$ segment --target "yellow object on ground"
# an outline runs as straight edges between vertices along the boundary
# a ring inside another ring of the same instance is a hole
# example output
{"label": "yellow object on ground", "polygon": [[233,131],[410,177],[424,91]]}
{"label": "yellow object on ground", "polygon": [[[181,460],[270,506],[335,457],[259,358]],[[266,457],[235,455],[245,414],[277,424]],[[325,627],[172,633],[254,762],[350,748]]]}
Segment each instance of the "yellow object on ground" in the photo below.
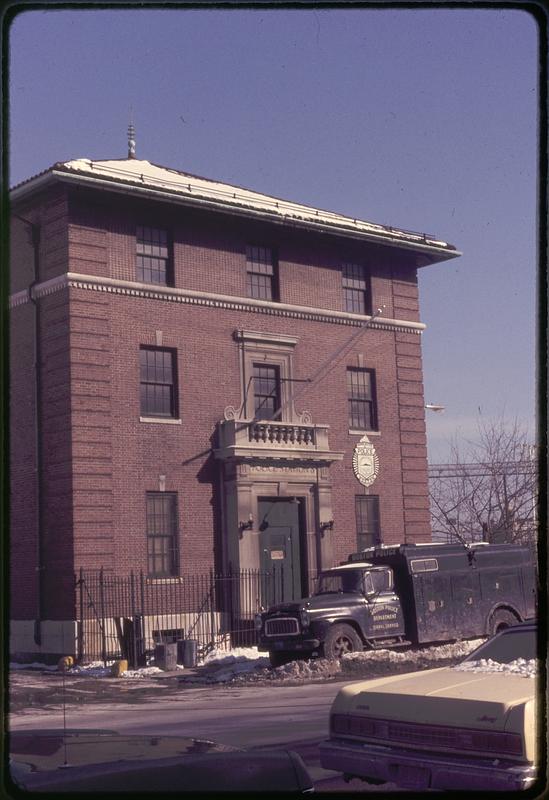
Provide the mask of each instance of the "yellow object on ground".
{"label": "yellow object on ground", "polygon": [[64,656],[59,659],[58,664],[58,670],[65,671],[71,668],[74,664],[74,658],[71,656]]}
{"label": "yellow object on ground", "polygon": [[128,660],[119,660],[114,662],[111,669],[111,673],[113,677],[121,677],[122,674],[128,670]]}

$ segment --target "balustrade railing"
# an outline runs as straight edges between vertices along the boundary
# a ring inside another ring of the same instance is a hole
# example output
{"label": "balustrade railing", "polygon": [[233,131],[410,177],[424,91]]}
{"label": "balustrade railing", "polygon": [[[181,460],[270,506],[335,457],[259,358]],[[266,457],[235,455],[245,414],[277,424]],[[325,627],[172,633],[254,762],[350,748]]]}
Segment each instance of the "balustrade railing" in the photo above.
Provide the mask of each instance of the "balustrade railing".
{"label": "balustrade railing", "polygon": [[280,444],[286,446],[314,446],[316,442],[315,429],[314,425],[306,425],[282,423],[269,421],[270,422],[254,422],[249,425],[249,441],[260,444],[262,443],[274,445]]}

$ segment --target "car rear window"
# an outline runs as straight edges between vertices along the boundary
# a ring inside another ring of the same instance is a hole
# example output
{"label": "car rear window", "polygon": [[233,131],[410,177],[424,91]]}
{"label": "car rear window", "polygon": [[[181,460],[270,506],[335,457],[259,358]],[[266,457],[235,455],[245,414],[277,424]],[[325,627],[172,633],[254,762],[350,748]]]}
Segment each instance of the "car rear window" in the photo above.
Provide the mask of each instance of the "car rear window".
{"label": "car rear window", "polygon": [[504,663],[510,663],[520,658],[528,660],[537,658],[537,642],[536,631],[532,628],[522,630],[518,629],[507,632],[495,637],[482,645],[465,659],[464,663],[483,659]]}

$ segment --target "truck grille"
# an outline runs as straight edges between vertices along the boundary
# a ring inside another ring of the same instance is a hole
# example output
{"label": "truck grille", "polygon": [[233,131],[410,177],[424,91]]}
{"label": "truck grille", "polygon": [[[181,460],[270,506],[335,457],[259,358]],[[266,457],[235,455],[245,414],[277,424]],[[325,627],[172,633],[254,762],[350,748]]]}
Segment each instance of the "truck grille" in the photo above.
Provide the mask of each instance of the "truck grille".
{"label": "truck grille", "polygon": [[268,619],[265,623],[265,635],[270,636],[292,635],[296,635],[300,633],[298,619],[291,617]]}

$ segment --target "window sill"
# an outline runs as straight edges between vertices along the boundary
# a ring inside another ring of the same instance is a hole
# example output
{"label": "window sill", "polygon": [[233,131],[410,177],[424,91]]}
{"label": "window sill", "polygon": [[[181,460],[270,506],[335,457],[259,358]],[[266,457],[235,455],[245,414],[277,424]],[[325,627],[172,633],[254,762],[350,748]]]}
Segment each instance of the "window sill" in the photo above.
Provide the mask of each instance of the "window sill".
{"label": "window sill", "polygon": [[375,436],[380,436],[381,432],[377,430],[375,431],[367,430],[363,430],[349,429],[348,433],[351,435],[357,435],[364,436],[362,435]]}
{"label": "window sill", "polygon": [[146,417],[140,416],[138,421],[145,423],[157,423],[164,424],[181,425],[183,420],[179,419],[170,418],[154,417]]}
{"label": "window sill", "polygon": [[146,577],[146,584],[180,584],[183,582],[181,576],[174,576],[172,577]]}

